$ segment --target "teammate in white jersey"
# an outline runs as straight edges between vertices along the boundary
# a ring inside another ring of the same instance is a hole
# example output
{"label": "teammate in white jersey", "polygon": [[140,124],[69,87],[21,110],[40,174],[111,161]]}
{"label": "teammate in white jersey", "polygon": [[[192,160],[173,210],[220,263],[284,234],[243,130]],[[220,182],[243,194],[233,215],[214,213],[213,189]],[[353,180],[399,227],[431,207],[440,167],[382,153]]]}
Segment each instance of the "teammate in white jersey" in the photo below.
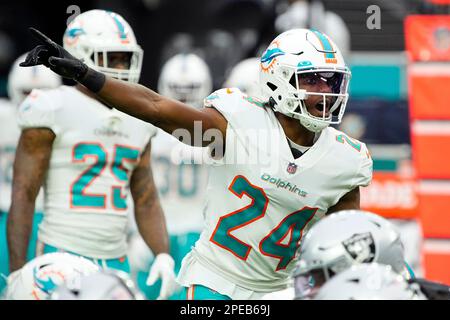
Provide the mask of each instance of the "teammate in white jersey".
{"label": "teammate in white jersey", "polygon": [[[198,239],[203,226],[203,212],[208,173],[208,167],[202,164],[205,149],[200,147],[192,147],[182,143],[173,136],[159,129],[157,134],[152,141],[152,165],[155,183],[159,192],[161,204],[166,218],[170,244],[170,252],[175,261],[175,272],[180,269],[181,261]],[[162,68],[158,83],[158,93],[197,108],[201,108],[204,97],[211,93],[212,87],[212,80],[208,66],[197,54],[178,54],[169,59]],[[138,285],[149,299],[154,297],[157,286],[147,287],[145,284],[147,277],[152,254],[143,242],[142,238],[138,234],[133,236],[131,253],[136,256],[135,261],[144,259],[147,261],[136,261]]]}
{"label": "teammate in white jersey", "polygon": [[[89,258],[101,266],[129,272],[126,236],[129,212],[127,202],[130,192],[134,201],[134,212],[138,228],[146,243],[155,252],[156,258],[151,272],[154,278],[162,277],[163,282],[160,298],[165,298],[170,295],[176,284],[173,269],[174,262],[168,253],[168,239],[164,216],[160,206],[150,167],[150,140],[156,132],[156,127],[107,106],[79,84],[74,87],[64,86],[51,90],[34,90],[19,108],[19,123],[22,129],[15,162],[13,198],[8,226],[8,235],[12,271],[24,264],[25,242],[29,236],[29,222],[34,206],[36,192],[43,183],[45,192],[44,218],[39,228],[38,252],[42,253],[65,251]],[[68,26],[63,39],[65,48],[97,70],[113,77],[135,83],[139,80],[143,53],[128,23],[119,15],[109,11],[91,10],[76,17]]]}
{"label": "teammate in white jersey", "polygon": [[[76,80],[108,103],[127,113],[154,124],[170,134],[191,133],[182,141],[192,144],[210,145],[214,162],[210,169],[205,212],[206,225],[195,247],[183,262],[179,278],[187,299],[258,299],[265,293],[283,289],[287,286],[290,272],[303,234],[317,221],[327,214],[344,209],[359,209],[359,187],[369,185],[372,175],[372,161],[365,145],[328,125],[340,123],[345,110],[350,72],[334,42],[319,31],[295,29],[283,33],[274,39],[262,56],[260,62],[260,85],[265,93],[262,103],[234,88],[218,90],[206,99],[205,108],[198,110],[178,101],[164,97],[146,88],[107,77],[91,69],[37,30],[31,29],[32,34],[43,44],[32,50],[22,66],[43,64],[62,76]],[[195,137],[199,130],[204,135],[199,139]]]}
{"label": "teammate in white jersey", "polygon": [[[20,135],[20,129],[17,123],[17,110],[19,105],[33,88],[53,88],[58,87],[61,83],[60,77],[43,66],[36,66],[28,69],[19,67],[19,63],[22,62],[26,55],[25,54],[16,59],[11,68],[8,78],[8,93],[10,100],[4,99],[0,100],[0,205],[0,252],[3,252],[0,256],[0,292],[4,285],[4,277],[9,273],[9,264],[6,234],[6,228],[7,214],[10,208],[14,157],[18,140]],[[32,234],[28,248],[27,260],[33,259],[35,252],[37,226],[42,219],[43,199],[43,195],[41,191],[37,197],[33,225],[33,229]]]}

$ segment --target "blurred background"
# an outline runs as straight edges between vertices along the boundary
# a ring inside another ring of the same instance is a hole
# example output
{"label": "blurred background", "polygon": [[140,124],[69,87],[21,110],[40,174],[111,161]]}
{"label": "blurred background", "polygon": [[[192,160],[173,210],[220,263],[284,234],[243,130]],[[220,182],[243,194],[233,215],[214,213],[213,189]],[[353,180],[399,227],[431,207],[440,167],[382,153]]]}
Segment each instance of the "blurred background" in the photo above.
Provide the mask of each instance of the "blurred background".
{"label": "blurred background", "polygon": [[401,229],[409,261],[417,273],[430,279],[450,283],[450,179],[450,151],[450,69],[450,0],[324,0],[320,1],[270,0],[191,0],[63,1],[35,2],[17,0],[0,2],[0,97],[7,97],[7,76],[13,61],[36,44],[26,27],[34,26],[61,43],[68,20],[76,11],[76,5],[83,12],[95,8],[111,10],[120,14],[128,21],[144,51],[144,61],[140,83],[155,90],[162,65],[166,60],[178,52],[195,52],[205,60],[212,72],[214,90],[222,86],[232,67],[243,59],[258,56],[277,34],[294,27],[314,27],[329,35],[340,47],[352,71],[350,90],[351,97],[340,129],[352,136],[367,143],[374,159],[374,179],[371,186],[362,190],[361,201],[364,208],[392,219]]}

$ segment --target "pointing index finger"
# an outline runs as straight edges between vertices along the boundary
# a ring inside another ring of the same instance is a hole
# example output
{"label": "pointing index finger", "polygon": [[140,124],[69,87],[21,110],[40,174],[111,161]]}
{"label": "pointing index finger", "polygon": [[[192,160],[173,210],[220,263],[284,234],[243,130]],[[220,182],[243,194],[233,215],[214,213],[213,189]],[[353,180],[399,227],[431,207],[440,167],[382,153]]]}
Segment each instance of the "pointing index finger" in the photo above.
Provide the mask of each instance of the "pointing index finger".
{"label": "pointing index finger", "polygon": [[42,43],[50,46],[53,48],[57,48],[57,46],[55,42],[54,42],[48,37],[38,30],[32,27],[30,27],[29,30],[35,38],[41,42]]}

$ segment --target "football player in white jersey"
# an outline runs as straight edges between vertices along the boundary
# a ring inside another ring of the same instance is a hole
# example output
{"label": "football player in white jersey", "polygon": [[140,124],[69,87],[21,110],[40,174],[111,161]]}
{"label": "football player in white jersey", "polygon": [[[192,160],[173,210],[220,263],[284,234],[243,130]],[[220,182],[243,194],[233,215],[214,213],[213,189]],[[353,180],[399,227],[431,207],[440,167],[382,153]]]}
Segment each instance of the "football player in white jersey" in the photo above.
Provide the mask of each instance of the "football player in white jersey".
{"label": "football player in white jersey", "polygon": [[[181,265],[181,261],[198,239],[203,226],[203,212],[205,193],[207,185],[208,169],[207,165],[201,165],[205,149],[200,147],[192,147],[179,142],[175,137],[159,129],[157,134],[152,141],[152,165],[155,183],[159,192],[160,200],[166,219],[170,242],[170,252],[175,261],[175,269],[177,273]],[[208,65],[200,57],[192,53],[187,54],[178,54],[170,58],[162,67],[158,83],[158,93],[200,109],[204,98],[212,92],[212,81]],[[138,285],[150,300],[155,294],[156,286],[149,287],[145,285],[152,256],[139,234],[133,236],[131,252],[136,256],[135,260],[147,257],[146,261],[139,261],[135,266],[142,270],[137,270]]]}
{"label": "football player in white jersey", "polygon": [[[162,277],[161,299],[169,296],[176,286],[173,260],[168,253],[168,236],[163,213],[160,206],[150,167],[150,140],[156,132],[155,127],[105,105],[93,94],[78,84],[74,87],[62,86],[53,90],[33,90],[19,109],[19,123],[22,129],[14,165],[13,196],[8,225],[8,239],[11,256],[11,269],[15,270],[24,264],[25,250],[30,231],[30,221],[38,188],[43,184],[45,193],[44,218],[39,228],[37,250],[41,253],[64,251],[89,258],[101,266],[129,272],[126,236],[129,212],[127,202],[130,192],[134,202],[134,211],[139,231],[156,256],[152,271],[154,279]],[[64,47],[75,56],[81,59],[100,72],[136,84],[140,75],[143,53],[129,25],[120,15],[105,10],[91,10],[77,16],[68,26],[63,37]]]}
{"label": "football player in white jersey", "polygon": [[[4,285],[4,279],[1,275],[6,276],[9,272],[9,264],[6,235],[6,229],[7,213],[10,207],[14,156],[17,144],[20,134],[20,129],[17,123],[17,111],[18,107],[32,89],[37,88],[55,88],[61,85],[61,78],[47,68],[40,66],[36,66],[28,69],[19,67],[19,63],[27,56],[23,54],[13,64],[10,72],[8,76],[8,93],[10,100],[4,99],[0,100],[0,205],[0,252],[3,252],[0,256],[0,292]],[[32,234],[28,248],[27,260],[33,259],[35,252],[37,226],[42,219],[43,201],[42,191],[40,192],[36,202]]]}
{"label": "football player in white jersey", "polygon": [[260,61],[260,85],[265,94],[262,101],[244,94],[236,88],[218,90],[205,99],[205,108],[198,110],[178,101],[164,97],[147,88],[108,77],[93,70],[36,29],[29,29],[42,45],[34,48],[21,66],[43,64],[62,76],[76,80],[109,104],[127,113],[154,124],[169,133],[180,136],[180,131],[186,133],[181,139],[188,144],[210,146],[213,164],[210,168],[205,211],[205,227],[194,248],[185,258],[178,278],[187,299],[259,299],[266,293],[283,289],[287,286],[302,235],[317,221],[326,215],[344,209],[359,209],[359,188],[370,183],[372,175],[372,160],[364,144],[329,126],[341,122],[347,101],[350,72],[334,42],[321,32],[304,29],[289,30],[276,37],[263,54]]}

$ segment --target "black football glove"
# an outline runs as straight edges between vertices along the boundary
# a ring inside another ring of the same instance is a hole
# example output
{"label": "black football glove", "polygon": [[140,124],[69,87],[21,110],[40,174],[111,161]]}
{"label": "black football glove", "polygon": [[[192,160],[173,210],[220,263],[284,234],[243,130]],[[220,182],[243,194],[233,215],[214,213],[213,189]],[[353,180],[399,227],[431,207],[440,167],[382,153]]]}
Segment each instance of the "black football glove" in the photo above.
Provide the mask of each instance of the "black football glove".
{"label": "black football glove", "polygon": [[450,300],[450,286],[436,282],[433,282],[428,280],[417,278],[415,278],[408,281],[410,284],[414,283],[419,285],[421,292],[426,296],[428,300]]}
{"label": "black football glove", "polygon": [[67,51],[38,30],[33,28],[29,28],[30,31],[35,38],[42,44],[37,46],[28,53],[24,62],[20,63],[20,67],[28,67],[42,64],[61,76],[65,78],[71,79],[79,82],[85,86],[90,90],[97,93],[102,87],[105,81],[105,76],[102,74],[90,68],[82,61],[74,57]]}

